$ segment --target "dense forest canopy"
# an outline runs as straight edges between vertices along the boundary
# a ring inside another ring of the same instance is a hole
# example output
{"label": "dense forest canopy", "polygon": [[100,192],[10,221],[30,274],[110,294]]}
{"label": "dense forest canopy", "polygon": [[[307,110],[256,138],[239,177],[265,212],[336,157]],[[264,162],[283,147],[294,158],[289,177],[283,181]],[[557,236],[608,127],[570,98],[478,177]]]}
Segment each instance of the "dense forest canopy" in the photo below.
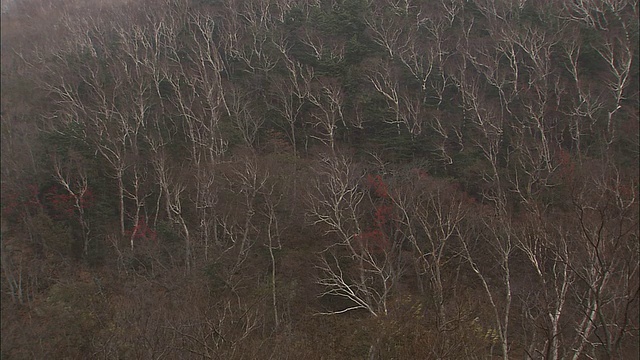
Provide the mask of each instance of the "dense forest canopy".
{"label": "dense forest canopy", "polygon": [[2,358],[364,359],[619,359],[637,356],[639,336],[639,132],[638,1],[629,0],[246,0],[148,0],[142,1],[18,0],[2,2],[1,186]]}

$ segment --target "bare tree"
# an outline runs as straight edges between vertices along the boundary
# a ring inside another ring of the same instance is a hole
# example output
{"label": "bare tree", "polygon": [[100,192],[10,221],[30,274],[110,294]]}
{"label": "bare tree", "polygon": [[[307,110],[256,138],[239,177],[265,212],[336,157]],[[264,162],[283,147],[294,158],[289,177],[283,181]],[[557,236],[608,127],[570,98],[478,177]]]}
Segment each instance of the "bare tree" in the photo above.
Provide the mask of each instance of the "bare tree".
{"label": "bare tree", "polygon": [[383,96],[393,117],[389,119],[385,119],[385,122],[396,125],[399,134],[400,133],[402,124],[414,138],[422,132],[422,125],[425,117],[422,115],[423,101],[423,96],[414,93],[406,87],[400,85],[398,77],[391,64],[384,62],[380,62],[373,67],[367,76],[367,78],[379,94]]}
{"label": "bare tree", "polygon": [[303,113],[303,108],[306,102],[306,94],[296,92],[296,86],[291,84],[291,81],[296,81],[289,78],[277,78],[272,80],[273,88],[272,95],[278,105],[273,106],[282,116],[285,120],[287,125],[286,130],[287,135],[292,145],[295,158],[298,155],[296,133],[296,129]]}
{"label": "bare tree", "polygon": [[256,157],[248,157],[243,160],[240,168],[234,171],[234,180],[229,180],[238,184],[237,193],[243,197],[242,205],[245,213],[244,220],[240,227],[239,249],[239,257],[244,257],[253,244],[251,237],[251,233],[254,226],[253,219],[256,213],[256,201],[258,196],[265,188],[269,174],[260,170]]}
{"label": "bare tree", "polygon": [[274,315],[274,327],[277,329],[280,323],[280,319],[278,311],[276,279],[276,260],[274,254],[274,249],[281,249],[282,247],[280,240],[281,236],[281,226],[276,212],[276,208],[282,198],[281,194],[277,199],[274,193],[274,188],[272,185],[270,188],[266,188],[262,192],[265,199],[265,203],[263,211],[263,215],[267,218],[267,225],[266,234],[268,241],[266,245],[268,247],[271,264],[271,287],[272,303]]}
{"label": "bare tree", "polygon": [[224,1],[224,16],[221,20],[224,35],[222,41],[226,54],[232,59],[241,62],[245,71],[255,74],[266,74],[275,67],[278,59],[270,48],[271,43],[269,33],[274,26],[275,20],[272,16],[270,2],[256,1],[248,1],[241,4],[234,1]]}
{"label": "bare tree", "polygon": [[[448,278],[449,265],[454,262],[459,256],[460,249],[458,243],[469,236],[468,227],[463,223],[471,210],[472,200],[454,188],[429,179],[423,171],[417,169],[410,176],[409,182],[406,186],[391,192],[393,201],[400,214],[400,230],[407,239],[407,243],[411,245],[414,264],[422,294],[432,298],[436,308],[436,319],[438,330],[442,332],[449,331],[455,327],[456,318],[450,319],[446,293],[448,288],[455,288],[456,284],[452,284]],[[429,284],[427,290],[425,282]]]}
{"label": "bare tree", "polygon": [[611,103],[607,105],[606,132],[606,141],[610,144],[616,137],[616,127],[614,121],[614,117],[622,107],[622,102],[626,96],[626,89],[629,83],[629,79],[633,58],[633,48],[626,23],[621,20],[622,30],[605,32],[606,40],[596,49],[609,68],[608,78],[605,83],[610,91]]}
{"label": "bare tree", "polygon": [[501,161],[510,157],[500,146],[504,132],[504,116],[499,105],[494,104],[491,100],[481,95],[481,89],[484,84],[476,77],[468,77],[463,66],[456,80],[462,94],[464,109],[469,115],[478,134],[474,145],[482,152],[489,170],[483,171],[482,175],[485,182],[485,189],[482,194],[484,199],[492,208],[484,215],[480,216],[479,225],[483,230],[481,235],[488,247],[492,262],[500,265],[499,277],[501,278],[503,286],[496,288],[492,286],[488,280],[490,275],[479,264],[476,251],[472,251],[472,242],[462,242],[463,248],[463,255],[473,271],[478,277],[481,282],[490,303],[494,316],[494,324],[498,333],[502,356],[506,360],[509,356],[509,325],[511,317],[512,293],[511,283],[512,278],[510,261],[514,250],[514,240],[513,227],[510,214],[510,206],[506,189],[506,181],[501,174]]}
{"label": "bare tree", "polygon": [[462,255],[467,261],[474,273],[478,276],[486,295],[493,313],[493,320],[498,336],[502,359],[509,359],[510,339],[509,325],[512,317],[511,311],[513,292],[512,288],[511,259],[515,245],[511,225],[505,218],[508,214],[503,210],[498,209],[495,213],[481,219],[483,234],[475,241],[482,240],[486,245],[490,258],[489,262],[493,264],[499,264],[498,275],[503,285],[499,287],[493,285],[489,280],[491,276],[486,266],[481,266],[477,258],[480,250],[474,247],[479,244],[463,238],[462,245]]}
{"label": "bare tree", "polygon": [[[437,105],[439,108],[444,100],[445,89],[452,83],[445,69],[447,63],[453,52],[453,45],[455,41],[451,35],[451,27],[452,17],[455,18],[457,5],[454,0],[450,5],[443,1],[441,11],[419,22],[418,29],[425,28],[430,36],[426,39],[420,39],[420,37],[413,36],[415,42],[422,41],[430,45],[421,45],[420,48],[428,47],[427,53],[429,63],[428,68],[421,71],[423,79],[423,89],[425,89],[426,80],[435,68],[437,71],[435,75],[430,77],[430,89],[435,94],[430,97],[437,100]],[[423,57],[414,53],[416,51],[412,49],[412,57]],[[425,99],[428,97],[425,92]]]}
{"label": "bare tree", "polygon": [[318,135],[312,136],[328,146],[334,154],[336,150],[336,132],[339,121],[345,125],[343,112],[344,94],[340,83],[335,78],[323,78],[315,81],[310,84],[310,90],[307,94],[308,101],[315,106],[315,110],[311,115],[312,126],[318,130]]}
{"label": "bare tree", "polygon": [[[176,356],[182,357],[195,356],[204,359],[218,359],[222,357],[229,359],[234,359],[249,354],[253,357],[259,356],[255,349],[250,346],[254,333],[258,332],[263,321],[263,317],[258,309],[252,304],[239,303],[226,299],[222,299],[213,304],[199,304],[195,306],[181,309],[168,319],[164,320],[163,328],[171,333],[176,344]],[[205,297],[196,290],[189,296],[197,299]]]}
{"label": "bare tree", "polygon": [[172,186],[167,199],[168,206],[173,215],[173,222],[179,226],[184,238],[185,252],[185,270],[188,274],[194,265],[193,263],[192,242],[191,233],[183,212],[182,197],[181,199],[182,194],[187,187],[177,179],[172,182]]}
{"label": "bare tree", "polygon": [[[609,147],[617,139],[615,118],[621,115],[619,111],[623,108],[623,100],[630,95],[628,90],[629,78],[633,55],[633,46],[630,33],[630,24],[637,19],[637,2],[622,0],[579,0],[564,3],[564,10],[560,16],[588,27],[597,33],[599,38],[593,45],[607,69],[602,75],[608,91],[604,92],[601,88],[590,88],[586,83],[590,77],[583,76],[579,77],[577,61],[581,48],[579,36],[573,36],[574,41],[564,48],[571,62],[571,72],[579,92],[574,107],[577,118],[585,117],[593,122],[601,122],[603,126],[605,141]],[[603,108],[606,112],[606,118],[598,121],[598,117],[593,117]]]}
{"label": "bare tree", "polygon": [[576,359],[583,355],[589,347],[594,352],[598,347],[605,358],[615,358],[620,356],[622,341],[632,326],[630,322],[631,311],[637,307],[638,297],[638,257],[637,177],[629,178],[620,173],[616,168],[594,170],[594,176],[576,191],[573,197],[576,226],[574,231],[579,237],[569,265],[576,279],[577,286],[572,289],[580,301],[581,313],[575,324],[576,337],[572,345],[572,359]]}
{"label": "bare tree", "polygon": [[80,79],[82,86],[82,96],[79,86],[66,83],[51,88],[60,97],[62,108],[60,115],[74,122],[85,128],[82,134],[88,142],[95,146],[96,150],[108,163],[118,184],[118,193],[120,216],[120,233],[123,237],[125,231],[124,176],[127,165],[126,158],[129,133],[131,129],[125,118],[116,107],[114,98],[121,84],[116,82],[113,86],[107,87],[102,80],[102,76],[95,63],[86,62],[86,66],[80,74]]}
{"label": "bare tree", "polygon": [[250,91],[239,86],[229,84],[225,92],[228,114],[236,127],[239,131],[246,146],[251,149],[254,149],[256,139],[260,128],[266,119],[263,114],[259,114],[255,107],[258,102],[256,99],[256,90]]}
{"label": "bare tree", "polygon": [[[58,157],[54,157],[53,161],[54,173],[54,177],[57,183],[61,185],[66,192],[70,195],[73,201],[73,205],[81,230],[81,234],[83,245],[83,253],[86,257],[89,251],[90,235],[90,227],[85,213],[87,206],[87,199],[90,193],[86,171],[80,159],[76,156],[72,156],[72,160],[68,159],[65,161]],[[75,165],[69,163],[74,161]]]}
{"label": "bare tree", "polygon": [[11,255],[7,247],[5,238],[3,237],[0,241],[0,254],[2,262],[2,271],[5,281],[2,282],[9,286],[9,292],[14,303],[22,303],[25,301],[24,290],[22,282],[22,267],[18,263],[17,270],[18,274],[16,276],[15,266],[10,259]]}
{"label": "bare tree", "polygon": [[399,57],[404,66],[409,70],[411,74],[420,84],[425,97],[426,97],[427,86],[434,67],[435,55],[431,48],[428,47],[418,40],[418,34],[416,30],[414,30],[407,35],[407,44],[399,54]]}
{"label": "bare tree", "polygon": [[220,44],[213,36],[215,28],[215,20],[209,16],[199,14],[193,16],[191,20],[196,29],[192,34],[194,47],[192,58],[195,65],[195,70],[193,74],[184,74],[184,76],[195,78],[194,86],[200,99],[201,109],[201,114],[194,119],[198,124],[200,144],[208,154],[208,161],[215,162],[227,152],[228,142],[222,135],[220,129],[220,120],[224,111],[229,112],[229,106],[226,102],[223,78],[222,74],[228,70],[220,53]]}
{"label": "bare tree", "polygon": [[[401,273],[396,261],[399,244],[390,239],[388,244],[381,236],[368,237],[362,222],[364,191],[358,186],[363,175],[350,160],[344,157],[325,157],[322,161],[318,179],[310,196],[308,214],[314,224],[323,226],[326,234],[335,234],[336,242],[326,248],[320,255],[320,264],[317,268],[322,272],[317,282],[325,288],[323,295],[338,296],[349,300],[353,305],[343,309],[330,311],[322,314],[338,314],[358,309],[364,309],[374,316],[379,316],[387,313],[389,301]],[[348,267],[343,261],[348,258],[352,259],[355,263],[354,267]]]}
{"label": "bare tree", "polygon": [[405,123],[401,116],[401,104],[399,92],[399,85],[397,77],[388,69],[392,68],[389,63],[380,62],[374,66],[367,78],[379,94],[383,96],[395,118],[387,121],[398,126],[397,127],[400,133],[400,124]]}
{"label": "bare tree", "polygon": [[[524,313],[522,321],[530,323],[537,323],[541,321],[546,325],[531,327],[533,333],[528,345],[527,351],[530,358],[541,356],[546,359],[563,359],[566,349],[563,343],[562,320],[569,317],[567,308],[570,302],[570,294],[575,282],[575,278],[567,261],[570,255],[570,246],[569,231],[561,224],[553,224],[553,220],[548,218],[539,208],[532,208],[530,214],[529,219],[517,236],[517,246],[526,256],[531,265],[536,278],[535,291],[540,293],[539,299],[534,302],[526,301],[522,304]],[[543,333],[541,340],[537,337],[534,329],[542,329]],[[531,309],[540,309],[539,320]]]}
{"label": "bare tree", "polygon": [[[405,42],[404,36],[407,31],[405,28],[406,23],[401,15],[391,14],[385,11],[385,7],[381,6],[380,8],[376,8],[365,20],[369,30],[375,43],[382,47],[390,59],[396,59],[404,46]],[[408,12],[402,15],[408,15]]]}
{"label": "bare tree", "polygon": [[297,141],[296,128],[303,113],[303,108],[307,102],[309,87],[314,76],[313,68],[301,64],[291,56],[289,46],[284,38],[281,37],[274,40],[274,44],[280,53],[287,72],[287,76],[274,78],[272,80],[273,87],[272,94],[277,103],[274,107],[282,116],[288,124],[287,134],[292,144],[294,152],[294,156],[297,157]]}

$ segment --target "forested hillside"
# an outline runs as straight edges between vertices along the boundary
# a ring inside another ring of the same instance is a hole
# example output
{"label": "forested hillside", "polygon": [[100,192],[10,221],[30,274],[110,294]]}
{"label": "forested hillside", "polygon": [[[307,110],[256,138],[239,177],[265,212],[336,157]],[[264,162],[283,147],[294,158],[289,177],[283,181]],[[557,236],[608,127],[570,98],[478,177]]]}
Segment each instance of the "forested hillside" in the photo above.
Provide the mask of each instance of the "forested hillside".
{"label": "forested hillside", "polygon": [[3,2],[1,49],[2,359],[633,359],[639,352],[639,131],[638,2],[633,0],[143,0],[18,0]]}

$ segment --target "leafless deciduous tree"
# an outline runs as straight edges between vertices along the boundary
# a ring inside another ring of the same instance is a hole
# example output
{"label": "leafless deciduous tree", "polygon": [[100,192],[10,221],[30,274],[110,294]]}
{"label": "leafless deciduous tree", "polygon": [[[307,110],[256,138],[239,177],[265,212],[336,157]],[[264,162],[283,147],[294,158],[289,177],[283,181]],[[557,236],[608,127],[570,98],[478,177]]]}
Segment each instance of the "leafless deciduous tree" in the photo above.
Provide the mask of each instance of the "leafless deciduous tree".
{"label": "leafless deciduous tree", "polygon": [[321,78],[314,81],[310,84],[310,90],[307,95],[309,102],[315,106],[315,111],[312,112],[311,117],[312,126],[317,129],[317,135],[312,136],[329,147],[333,154],[336,150],[336,133],[339,122],[346,126],[343,113],[344,94],[341,85],[337,79],[333,78]]}
{"label": "leafless deciduous tree", "polygon": [[[527,350],[528,356],[532,358],[542,357],[549,359],[558,359],[563,356],[564,350],[562,328],[562,320],[567,316],[566,311],[570,301],[570,291],[574,283],[575,279],[566,260],[569,256],[569,246],[568,231],[560,224],[555,224],[537,209],[530,213],[530,217],[517,236],[517,246],[526,256],[532,267],[536,280],[536,294],[535,301],[525,299],[523,305],[523,320],[533,324],[542,323],[546,325],[529,327],[532,331],[529,335]],[[542,329],[540,337],[537,330]]]}
{"label": "leafless deciduous tree", "polygon": [[[350,160],[344,157],[324,157],[319,172],[319,178],[310,194],[308,215],[314,223],[325,228],[326,234],[335,234],[336,242],[328,247],[320,254],[319,275],[318,283],[326,289],[321,295],[337,296],[348,300],[353,304],[343,309],[330,311],[323,314],[338,314],[362,308],[374,316],[380,316],[387,313],[389,302],[401,273],[397,260],[399,244],[378,234],[368,237],[363,223],[363,212],[365,193],[359,185],[363,175]],[[346,259],[351,259],[352,265],[345,264]]]}
{"label": "leafless deciduous tree", "polygon": [[[501,174],[501,161],[508,161],[510,154],[500,147],[504,131],[504,114],[500,106],[489,99],[482,96],[480,91],[484,84],[478,77],[467,77],[464,66],[460,66],[460,73],[456,74],[458,85],[462,94],[464,108],[478,132],[474,146],[481,151],[487,163],[488,170],[482,172],[482,176],[486,184],[482,195],[484,199],[492,207],[479,217],[478,222],[481,232],[475,241],[462,241],[464,257],[481,282],[489,301],[494,317],[494,324],[498,333],[501,350],[501,356],[505,359],[509,359],[509,325],[511,321],[512,287],[511,260],[515,246],[514,241],[513,226],[510,214],[510,205],[506,188],[507,181]],[[477,259],[477,252],[472,250],[478,239],[483,239],[488,247],[492,263],[500,265],[498,275],[503,286],[495,287],[488,280],[490,276],[487,272],[487,268],[482,268]]]}
{"label": "leafless deciduous tree", "polygon": [[393,69],[390,63],[385,62],[381,62],[374,65],[367,76],[367,78],[373,87],[384,99],[392,116],[391,118],[385,118],[385,122],[396,125],[399,134],[402,127],[406,128],[413,138],[421,134],[426,111],[423,108],[423,95],[413,92],[405,86],[401,86],[396,72],[389,69]]}
{"label": "leafless deciduous tree", "polygon": [[412,248],[411,252],[422,293],[433,298],[433,302],[437,311],[437,322],[439,331],[448,331],[455,327],[455,319],[451,319],[448,313],[450,309],[446,303],[447,288],[456,288],[445,275],[453,268],[451,264],[455,262],[460,255],[459,241],[464,241],[469,235],[469,227],[463,222],[471,210],[472,200],[454,188],[429,179],[427,174],[420,170],[416,170],[410,177],[408,187],[399,189],[391,192],[395,206],[399,209],[401,226],[400,230],[407,239]]}
{"label": "leafless deciduous tree", "polygon": [[235,85],[229,85],[225,93],[227,100],[226,99],[228,114],[239,131],[245,144],[248,148],[253,149],[257,138],[258,132],[265,119],[264,114],[258,114],[255,106],[259,102],[256,98],[257,90],[250,91]]}
{"label": "leafless deciduous tree", "polygon": [[[396,14],[390,14],[385,11],[386,7],[382,6],[371,13],[370,17],[364,19],[366,23],[374,41],[385,50],[390,59],[397,58],[405,44],[405,34],[408,30],[404,27],[408,24],[404,21],[403,17]],[[404,15],[408,15],[406,12]]]}
{"label": "leafless deciduous tree", "polygon": [[276,208],[279,204],[283,196],[277,196],[273,185],[265,188],[261,191],[265,199],[264,209],[262,211],[263,215],[267,220],[267,226],[266,231],[267,245],[271,262],[271,295],[274,317],[274,327],[277,329],[280,323],[280,318],[278,310],[278,301],[276,281],[277,280],[276,273],[277,268],[276,261],[274,254],[274,250],[283,248],[280,241],[281,235],[281,226],[277,215],[276,214]]}
{"label": "leafless deciduous tree", "polygon": [[87,199],[89,196],[89,188],[86,170],[79,158],[73,156],[65,161],[55,155],[53,161],[55,179],[71,197],[73,201],[73,207],[76,213],[77,219],[81,228],[81,234],[83,245],[83,253],[85,256],[88,254],[90,238],[90,228],[85,213],[87,206]]}
{"label": "leafless deciduous tree", "polygon": [[287,72],[287,76],[283,77],[277,77],[272,80],[273,88],[271,95],[275,102],[273,106],[277,112],[281,114],[288,126],[286,130],[290,141],[293,147],[294,157],[298,155],[296,129],[303,114],[303,108],[307,102],[309,87],[314,76],[313,68],[301,64],[291,56],[286,40],[281,37],[273,41],[280,54]]}
{"label": "leafless deciduous tree", "polygon": [[575,246],[570,254],[568,266],[576,280],[576,285],[572,290],[579,301],[582,311],[575,324],[576,337],[572,345],[571,358],[576,359],[588,352],[610,358],[622,356],[620,352],[622,341],[631,329],[630,318],[637,309],[638,297],[638,217],[637,176],[627,177],[614,167],[594,171],[593,177],[589,178],[575,193],[572,199],[575,211],[574,230],[577,237],[571,245]]}
{"label": "leafless deciduous tree", "polygon": [[229,180],[237,184],[236,190],[243,200],[242,206],[245,215],[243,221],[238,225],[239,233],[239,237],[237,245],[239,249],[239,259],[247,256],[247,252],[254,244],[256,239],[252,237],[253,229],[255,228],[254,219],[257,210],[256,205],[257,198],[265,189],[269,174],[260,169],[256,157],[247,157],[241,163],[239,168],[234,171],[234,178]]}

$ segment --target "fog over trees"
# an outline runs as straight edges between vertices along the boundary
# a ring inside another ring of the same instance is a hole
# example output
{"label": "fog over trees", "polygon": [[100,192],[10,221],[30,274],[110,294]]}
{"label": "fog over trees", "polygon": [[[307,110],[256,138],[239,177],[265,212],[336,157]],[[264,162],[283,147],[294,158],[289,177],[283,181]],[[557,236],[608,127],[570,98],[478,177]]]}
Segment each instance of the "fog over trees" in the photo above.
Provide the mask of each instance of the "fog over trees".
{"label": "fog over trees", "polygon": [[629,0],[314,0],[146,0],[140,1],[16,0],[2,2],[1,190],[2,358],[151,359],[624,359],[637,357],[639,346],[639,105],[638,1]]}

